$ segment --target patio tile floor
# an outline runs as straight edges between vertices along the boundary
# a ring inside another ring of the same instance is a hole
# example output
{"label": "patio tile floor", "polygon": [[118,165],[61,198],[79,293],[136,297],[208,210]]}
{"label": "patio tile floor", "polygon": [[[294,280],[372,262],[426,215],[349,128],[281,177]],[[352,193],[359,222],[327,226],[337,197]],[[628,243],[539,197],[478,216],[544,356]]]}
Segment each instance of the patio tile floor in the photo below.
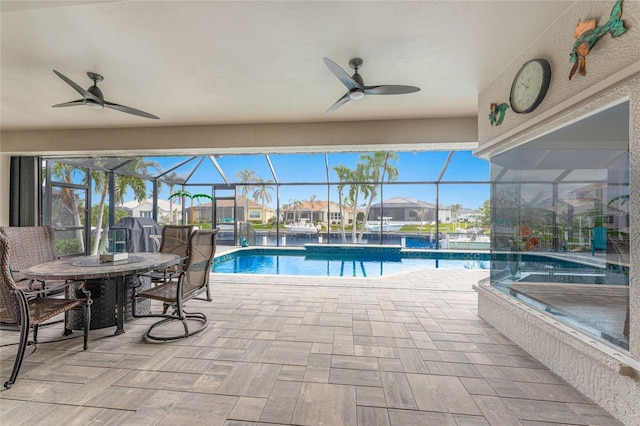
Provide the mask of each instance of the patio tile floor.
{"label": "patio tile floor", "polygon": [[[81,424],[96,423],[134,425],[196,424],[211,425],[390,425],[526,425],[530,424],[611,425],[621,424],[475,315],[478,301],[472,285],[487,275],[487,271],[461,270],[427,270],[369,279],[352,279],[213,275],[213,302],[189,301],[190,311],[204,311],[210,320],[206,331],[185,340],[162,344],[146,342],[141,336],[154,319],[141,319],[125,324],[126,334],[113,336],[113,328],[91,331],[88,351],[81,351],[81,339],[40,345],[35,353],[28,351],[17,383],[9,390],[0,390],[0,422],[3,426],[29,424]],[[15,345],[0,347],[2,383],[8,378],[15,355]],[[39,341],[59,335],[62,325],[41,329]],[[17,341],[17,331],[0,330],[2,346]]]}

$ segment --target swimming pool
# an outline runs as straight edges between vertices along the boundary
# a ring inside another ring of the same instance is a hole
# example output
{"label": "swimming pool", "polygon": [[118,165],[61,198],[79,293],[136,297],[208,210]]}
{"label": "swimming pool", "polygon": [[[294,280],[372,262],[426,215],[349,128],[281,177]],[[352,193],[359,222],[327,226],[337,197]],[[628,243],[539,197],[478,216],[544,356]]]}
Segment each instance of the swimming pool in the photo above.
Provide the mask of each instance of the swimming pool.
{"label": "swimming pool", "polygon": [[306,246],[307,250],[289,249],[267,249],[257,248],[229,253],[216,258],[212,267],[212,273],[231,273],[343,277],[377,277],[419,269],[489,269],[489,253],[469,253],[401,251],[399,247],[395,251],[393,247],[367,247],[366,249],[323,247],[310,250]]}

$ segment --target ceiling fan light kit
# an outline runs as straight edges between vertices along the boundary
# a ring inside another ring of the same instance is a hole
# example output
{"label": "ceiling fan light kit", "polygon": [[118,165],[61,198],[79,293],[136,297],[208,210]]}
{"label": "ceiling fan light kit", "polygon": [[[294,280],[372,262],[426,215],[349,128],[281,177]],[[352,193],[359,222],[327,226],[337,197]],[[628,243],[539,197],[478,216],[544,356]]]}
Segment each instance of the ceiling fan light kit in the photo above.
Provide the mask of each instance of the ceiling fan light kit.
{"label": "ceiling fan light kit", "polygon": [[343,84],[347,88],[348,92],[332,105],[325,113],[328,114],[334,111],[347,102],[351,100],[358,100],[363,98],[367,95],[381,95],[404,94],[416,92],[421,89],[413,86],[395,85],[366,86],[362,77],[357,71],[363,66],[363,60],[360,58],[354,58],[349,61],[349,66],[355,71],[353,75],[350,75],[334,62],[325,57],[323,59],[325,64],[329,69]]}
{"label": "ceiling fan light kit", "polygon": [[88,77],[93,81],[93,85],[86,90],[56,70],[53,70],[55,74],[77,91],[84,98],[68,102],[54,105],[51,107],[64,107],[82,105],[86,105],[94,109],[102,109],[106,107],[112,109],[138,116],[153,119],[160,119],[157,116],[137,109],[113,103],[105,100],[102,91],[96,84],[104,80],[102,75],[92,72],[87,72]]}

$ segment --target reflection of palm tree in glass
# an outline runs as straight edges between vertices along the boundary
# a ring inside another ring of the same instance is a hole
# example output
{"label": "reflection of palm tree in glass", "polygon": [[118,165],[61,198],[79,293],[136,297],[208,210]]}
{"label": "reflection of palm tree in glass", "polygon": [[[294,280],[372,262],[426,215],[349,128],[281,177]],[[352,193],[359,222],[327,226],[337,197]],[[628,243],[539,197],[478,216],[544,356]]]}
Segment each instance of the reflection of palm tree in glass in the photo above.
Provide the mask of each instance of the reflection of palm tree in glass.
{"label": "reflection of palm tree in glass", "polygon": [[[252,183],[256,181],[256,172],[245,168],[246,169],[236,172],[235,176],[241,183],[245,184]],[[248,216],[248,212],[247,214],[248,206],[248,194],[253,190],[253,186],[249,185],[243,185],[241,190],[244,201],[244,215],[243,221],[247,222]]]}
{"label": "reflection of palm tree in glass", "polygon": [[273,190],[273,185],[268,185],[266,184],[274,182],[270,179],[266,181],[261,178],[257,178],[256,181],[259,185],[257,189],[253,193],[253,198],[257,201],[261,201],[262,207],[262,224],[266,223],[266,204],[272,201],[271,195],[269,191]]}

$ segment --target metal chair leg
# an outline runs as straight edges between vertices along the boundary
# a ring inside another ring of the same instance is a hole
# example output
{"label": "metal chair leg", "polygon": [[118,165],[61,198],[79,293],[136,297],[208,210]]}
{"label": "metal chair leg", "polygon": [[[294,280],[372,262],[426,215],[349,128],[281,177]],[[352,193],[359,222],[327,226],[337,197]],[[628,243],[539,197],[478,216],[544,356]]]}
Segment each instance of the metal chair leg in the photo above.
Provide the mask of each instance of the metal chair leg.
{"label": "metal chair leg", "polygon": [[[30,327],[28,320],[22,322],[20,326],[20,339],[16,358],[10,379],[4,383],[4,388],[9,389],[15,383],[23,361],[28,341]],[[28,318],[28,308],[26,305],[26,300],[20,298],[19,302],[22,318]]]}
{"label": "metal chair leg", "polygon": [[83,349],[87,351],[88,345],[88,337],[90,326],[91,307],[91,303],[87,303],[84,307],[84,340]]}

